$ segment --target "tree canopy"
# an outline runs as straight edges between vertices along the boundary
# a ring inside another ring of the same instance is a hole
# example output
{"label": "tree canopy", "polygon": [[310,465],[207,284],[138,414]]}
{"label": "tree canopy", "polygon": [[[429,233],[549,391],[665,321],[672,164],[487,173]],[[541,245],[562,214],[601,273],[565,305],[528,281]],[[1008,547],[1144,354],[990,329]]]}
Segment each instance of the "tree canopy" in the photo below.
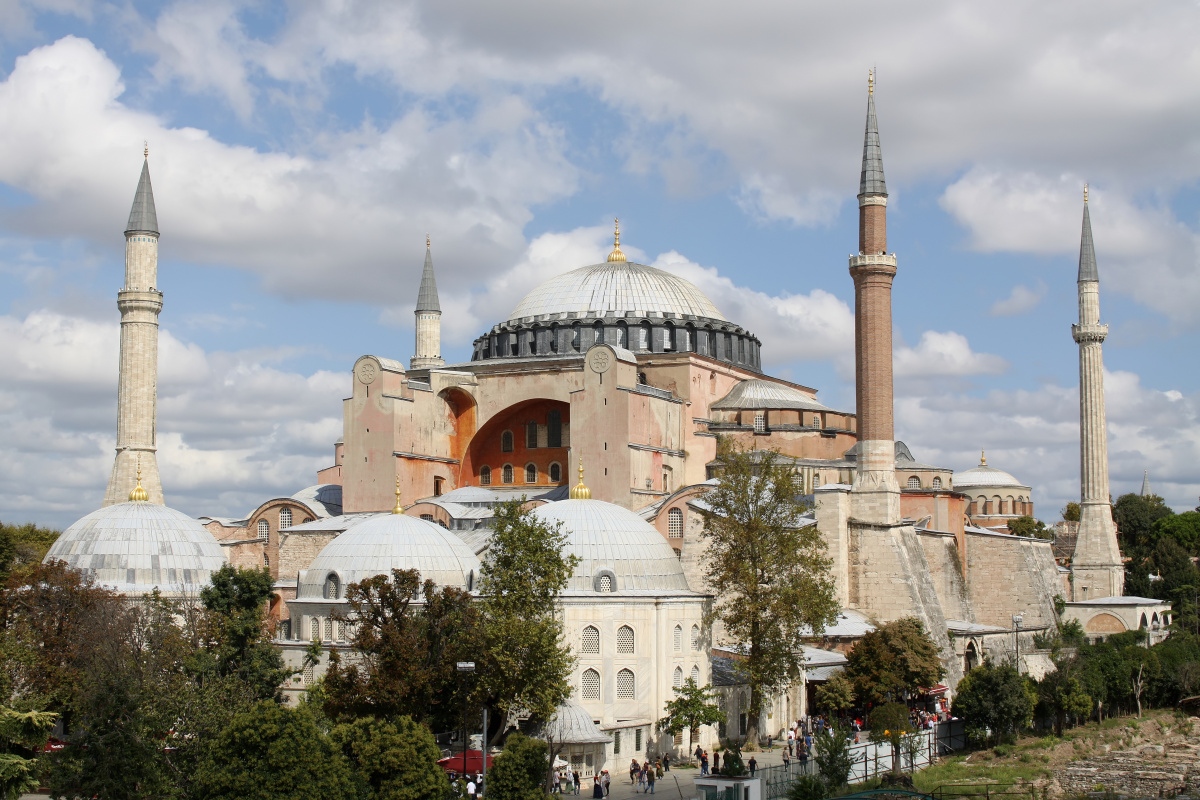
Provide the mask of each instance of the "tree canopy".
{"label": "tree canopy", "polygon": [[883,624],[865,635],[847,656],[848,664],[845,672],[854,687],[859,702],[878,703],[904,699],[922,688],[929,688],[937,684],[945,673],[937,647],[918,619],[907,617]]}
{"label": "tree canopy", "polygon": [[996,665],[986,661],[982,665],[975,667],[959,682],[953,704],[953,714],[963,719],[968,736],[979,741],[992,736],[997,740],[1012,739],[1031,722],[1037,699],[1036,690],[1030,681],[1018,674],[1016,668],[1008,663]]}
{"label": "tree canopy", "polygon": [[540,740],[529,738],[518,732],[508,735],[503,752],[496,759],[488,774],[487,793],[489,800],[544,800],[546,794],[544,785],[549,767],[549,761],[547,744]]}
{"label": "tree canopy", "polygon": [[909,709],[903,702],[889,702],[878,706],[871,711],[869,718],[869,736],[873,742],[885,742],[891,744],[892,766],[892,774],[901,774],[901,746],[903,737],[913,731]]}
{"label": "tree canopy", "polygon": [[401,716],[393,722],[363,717],[335,726],[331,735],[334,746],[340,750],[351,770],[351,780],[355,785],[354,797],[360,800],[443,800],[448,786],[445,773],[437,762],[441,755],[433,736],[427,729],[407,716]]}
{"label": "tree canopy", "polygon": [[1010,520],[1006,523],[1009,532],[1015,535],[1033,538],[1048,539],[1054,539],[1054,532],[1045,526],[1042,521],[1026,515]]}
{"label": "tree canopy", "polygon": [[693,678],[688,677],[682,687],[674,688],[675,697],[666,703],[665,714],[657,723],[658,730],[673,736],[685,730],[697,729],[702,725],[711,725],[726,722],[726,714],[718,707],[715,696],[711,691],[711,686],[699,687]]}

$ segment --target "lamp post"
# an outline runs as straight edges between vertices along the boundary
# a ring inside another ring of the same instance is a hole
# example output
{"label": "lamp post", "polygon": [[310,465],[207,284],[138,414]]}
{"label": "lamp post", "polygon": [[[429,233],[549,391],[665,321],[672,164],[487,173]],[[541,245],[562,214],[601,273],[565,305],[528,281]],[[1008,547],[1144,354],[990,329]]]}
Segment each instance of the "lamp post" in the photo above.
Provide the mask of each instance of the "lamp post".
{"label": "lamp post", "polygon": [[[462,779],[466,782],[467,768],[467,721],[468,695],[464,690],[464,706],[463,729],[463,760]],[[457,672],[465,674],[474,673],[475,669],[475,662],[460,662],[457,662]]]}
{"label": "lamp post", "polygon": [[1019,634],[1020,626],[1023,620],[1023,615],[1012,615],[1014,638],[1014,665],[1018,675],[1020,672],[1019,649]]}

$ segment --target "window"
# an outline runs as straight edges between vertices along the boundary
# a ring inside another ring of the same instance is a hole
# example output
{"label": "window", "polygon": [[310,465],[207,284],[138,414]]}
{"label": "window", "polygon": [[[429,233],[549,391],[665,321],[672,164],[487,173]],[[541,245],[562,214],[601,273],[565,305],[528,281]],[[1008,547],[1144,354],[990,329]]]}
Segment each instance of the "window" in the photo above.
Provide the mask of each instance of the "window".
{"label": "window", "polygon": [[663,331],[663,352],[669,352],[674,350],[674,328],[668,324]]}
{"label": "window", "polygon": [[600,678],[599,674],[596,670],[589,668],[583,672],[581,683],[581,695],[583,699],[599,700],[600,696]]}
{"label": "window", "polygon": [[434,484],[433,493],[435,497],[443,495],[444,478],[434,476]]}
{"label": "window", "polygon": [[535,464],[530,463],[525,466],[525,482],[528,484],[532,484],[537,482],[537,468]]}
{"label": "window", "polygon": [[507,464],[503,466],[502,473],[502,482],[505,484],[513,484],[513,468],[511,464]]}
{"label": "window", "polygon": [[698,685],[700,681],[700,670],[698,665],[693,665],[690,675],[691,680]]}
{"label": "window", "polygon": [[293,516],[291,508],[282,508],[279,513],[279,528],[285,528],[290,527],[293,523]]}
{"label": "window", "polygon": [[264,564],[264,568],[269,570],[270,566],[270,561],[268,553],[264,553],[263,556]]}
{"label": "window", "polygon": [[537,442],[537,436],[538,426],[536,422],[531,419],[526,425],[526,449],[536,449],[538,445]]}
{"label": "window", "polygon": [[488,466],[483,466],[480,471],[480,485],[485,486],[491,485],[492,476],[491,475],[491,468]]}
{"label": "window", "polygon": [[613,576],[605,574],[600,576],[598,583],[598,591],[603,592],[610,592],[614,591]]}
{"label": "window", "polygon": [[[617,699],[625,699],[632,700],[635,696],[635,682],[634,673],[628,669],[621,669],[617,675],[617,684],[616,693]],[[637,749],[641,749],[640,740],[637,744]]]}
{"label": "window", "polygon": [[673,508],[668,511],[668,530],[670,538],[683,538],[683,514],[681,509],[677,508]]}
{"label": "window", "polygon": [[682,652],[682,628],[680,625],[676,625],[673,632],[673,648],[675,652]]}
{"label": "window", "polygon": [[347,641],[347,627],[344,620],[336,620],[336,627],[337,641]]}
{"label": "window", "polygon": [[638,329],[638,336],[637,349],[645,351],[650,350],[650,327],[648,323],[642,323]]}
{"label": "window", "polygon": [[621,751],[620,752],[621,738],[621,731],[617,730],[612,732],[613,740],[613,751],[614,755],[619,755]]}
{"label": "window", "polygon": [[581,643],[581,651],[586,654],[598,654],[600,650],[599,645],[599,632],[597,628],[589,625],[584,628],[582,632]]}
{"label": "window", "polygon": [[757,412],[754,417],[754,431],[757,433],[766,433],[766,420],[764,412]]}
{"label": "window", "polygon": [[674,734],[674,746],[679,747],[683,746],[683,736],[682,729]]}
{"label": "window", "polygon": [[932,489],[942,489],[942,481],[940,477],[935,476],[932,481]]}
{"label": "window", "polygon": [[324,639],[327,641],[333,641],[333,634],[332,619],[326,618],[324,621]]}
{"label": "window", "polygon": [[552,483],[559,483],[562,477],[561,466],[559,463],[555,462],[549,466],[549,478]]}
{"label": "window", "polygon": [[279,628],[280,638],[283,640],[291,640],[291,626],[292,624],[290,620],[282,620],[279,624]]}
{"label": "window", "polygon": [[336,574],[330,573],[325,580],[323,597],[326,599],[337,599],[339,595],[339,579]]}
{"label": "window", "polygon": [[513,452],[514,448],[514,439],[512,431],[508,430],[501,433],[501,452]]}
{"label": "window", "polygon": [[921,482],[919,477],[915,476],[910,476],[907,481],[907,488],[912,489],[921,489]]}
{"label": "window", "polygon": [[423,521],[433,522],[435,517],[431,514],[421,514],[420,517]]}
{"label": "window", "polygon": [[642,728],[635,729],[635,750],[639,752],[642,748]]}
{"label": "window", "polygon": [[662,491],[668,494],[671,490],[671,474],[669,469],[664,469],[662,473]]}
{"label": "window", "polygon": [[695,652],[700,650],[700,629],[698,625],[693,625],[691,629],[691,650]]}
{"label": "window", "polygon": [[311,663],[306,663],[303,669],[303,680],[305,687],[310,686],[314,683],[315,675],[314,665]]}
{"label": "window", "polygon": [[561,413],[557,410],[550,410],[547,414],[547,446],[553,448],[557,448],[562,446],[562,428]]}
{"label": "window", "polygon": [[311,638],[314,640],[320,640],[320,620],[314,617],[311,621]]}
{"label": "window", "polygon": [[674,670],[672,684],[673,688],[678,689],[682,688],[683,684],[683,672],[682,668],[677,666]]}
{"label": "window", "polygon": [[257,528],[258,538],[267,539],[269,535],[269,523],[264,519],[260,519],[257,524]]}
{"label": "window", "polygon": [[617,653],[630,654],[634,653],[634,632],[631,627],[623,625],[617,630]]}

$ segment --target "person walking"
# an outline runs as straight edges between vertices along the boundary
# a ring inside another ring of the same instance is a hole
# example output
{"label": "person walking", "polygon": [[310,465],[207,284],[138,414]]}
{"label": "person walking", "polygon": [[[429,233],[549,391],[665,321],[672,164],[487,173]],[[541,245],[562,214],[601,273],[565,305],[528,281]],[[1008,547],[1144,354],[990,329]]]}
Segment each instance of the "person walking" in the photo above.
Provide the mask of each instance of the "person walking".
{"label": "person walking", "polygon": [[664,771],[669,773],[670,769],[670,754],[668,753],[663,755],[663,763]]}
{"label": "person walking", "polygon": [[602,775],[603,793],[605,797],[609,796],[611,789],[611,778],[608,770],[603,770]]}
{"label": "person walking", "polygon": [[783,752],[783,764],[786,770],[790,771],[791,753],[791,745],[790,743],[788,749]]}
{"label": "person walking", "polygon": [[639,792],[645,792],[646,776],[647,769],[644,765],[639,768],[638,775],[638,788]]}
{"label": "person walking", "polygon": [[577,770],[573,770],[572,774],[574,793],[577,797],[580,793],[581,785],[581,776]]}
{"label": "person walking", "polygon": [[719,774],[721,767],[721,757],[719,752],[714,752],[713,757],[712,768],[714,774]]}
{"label": "person walking", "polygon": [[654,768],[650,767],[647,771],[647,775],[648,793],[653,794],[655,793],[656,774]]}
{"label": "person walking", "polygon": [[755,776],[757,766],[757,762],[754,756],[752,755],[747,764],[751,778]]}
{"label": "person walking", "polygon": [[795,740],[795,733],[794,728],[789,728],[787,735],[787,753],[790,758],[793,751]]}
{"label": "person walking", "polygon": [[640,766],[635,757],[631,762],[629,769],[630,780],[632,785],[637,783],[637,777],[640,770]]}
{"label": "person walking", "polygon": [[701,749],[700,757],[701,775],[709,775],[709,761],[707,753]]}

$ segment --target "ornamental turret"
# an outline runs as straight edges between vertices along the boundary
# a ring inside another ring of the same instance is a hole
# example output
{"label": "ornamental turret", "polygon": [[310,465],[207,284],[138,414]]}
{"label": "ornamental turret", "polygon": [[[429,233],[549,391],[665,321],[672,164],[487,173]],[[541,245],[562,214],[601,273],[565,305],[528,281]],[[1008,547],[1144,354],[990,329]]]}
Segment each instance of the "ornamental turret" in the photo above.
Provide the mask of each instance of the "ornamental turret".
{"label": "ornamental turret", "polygon": [[440,325],[441,311],[431,254],[430,240],[427,235],[427,247],[415,311],[415,353],[410,362],[410,368],[416,369],[443,366],[445,362],[440,353]]}

